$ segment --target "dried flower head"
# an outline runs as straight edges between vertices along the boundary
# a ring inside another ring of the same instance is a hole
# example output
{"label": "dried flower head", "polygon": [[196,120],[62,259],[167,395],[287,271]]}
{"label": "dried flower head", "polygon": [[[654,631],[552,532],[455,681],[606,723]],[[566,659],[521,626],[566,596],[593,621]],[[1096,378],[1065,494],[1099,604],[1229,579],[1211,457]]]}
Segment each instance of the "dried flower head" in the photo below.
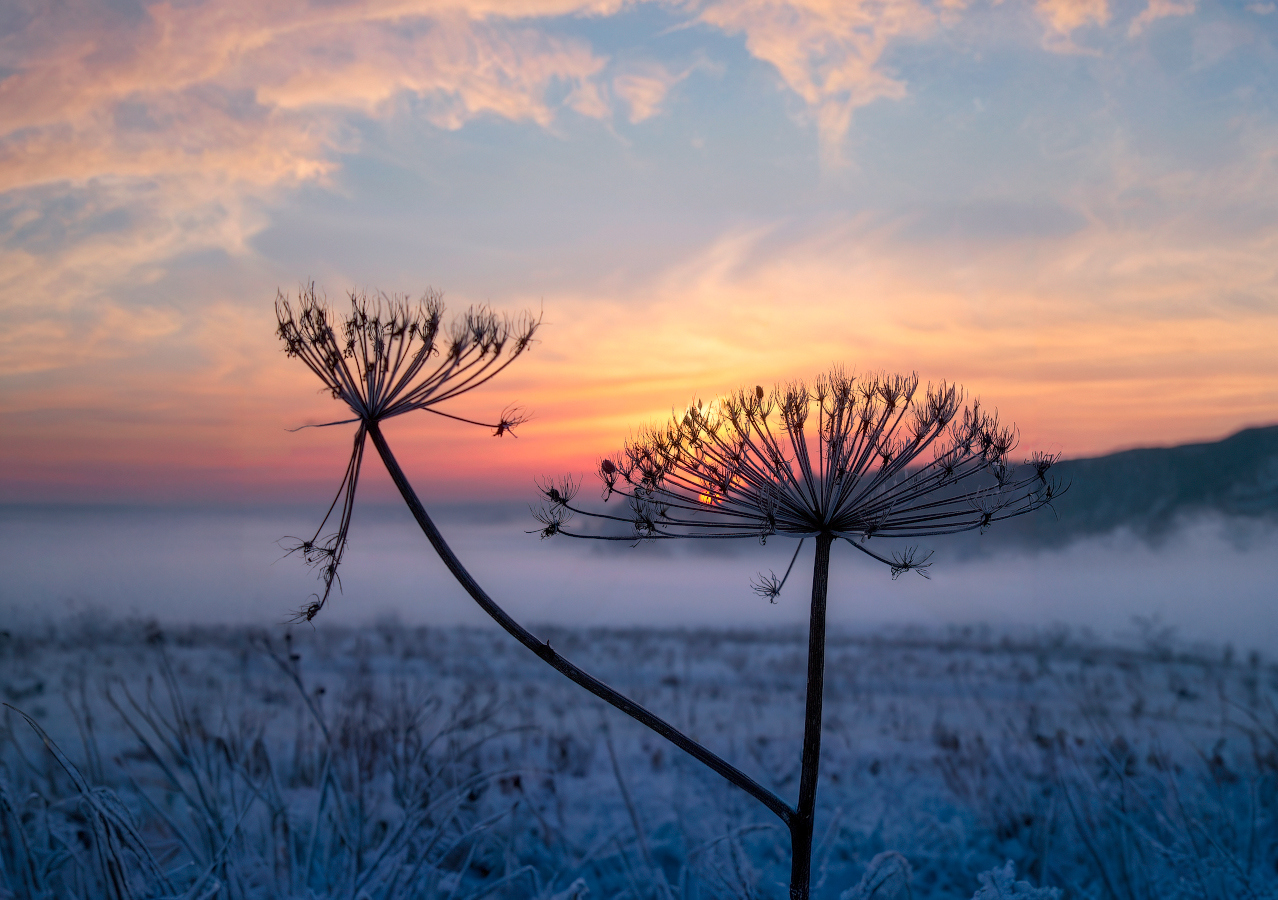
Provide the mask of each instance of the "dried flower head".
{"label": "dried flower head", "polygon": [[[562,535],[601,540],[724,539],[792,537],[799,541],[784,575],[760,575],[752,587],[762,597],[776,603],[807,537],[815,539],[809,615],[806,694],[797,804],[787,805],[732,771],[726,774],[777,813],[789,828],[791,843],[790,897],[809,897],[821,739],[831,547],[838,538],[888,566],[894,579],[911,570],[927,578],[930,555],[912,547],[888,556],[867,547],[874,537],[916,538],[986,528],[995,521],[1025,514],[1047,504],[1062,491],[1047,476],[1055,457],[1036,454],[1021,468],[1010,462],[1018,434],[976,403],[964,407],[961,389],[945,383],[920,390],[917,375],[852,376],[837,368],[810,384],[795,382],[766,391],[759,385],[706,404],[698,400],[663,426],[644,429],[619,452],[601,460],[597,468],[605,502],[620,496],[624,508],[610,512],[578,506],[564,482],[541,482],[543,537]],[[569,530],[570,517],[578,514],[603,525],[601,529]]]}
{"label": "dried flower head", "polygon": [[[528,418],[520,408],[507,407],[496,422],[483,422],[446,412],[436,407],[488,382],[530,347],[541,320],[527,314],[512,320],[482,307],[472,307],[445,328],[442,294],[430,289],[414,304],[402,295],[349,293],[350,311],[339,320],[311,285],[302,288],[296,308],[282,292],[276,297],[277,331],[288,356],[301,359],[319,378],[335,399],[343,401],[354,415],[350,418],[313,427],[358,423],[350,460],[334,500],[312,539],[296,540],[286,548],[289,554],[297,553],[310,565],[318,567],[324,588],[296,617],[310,621],[325,604],[335,582],[345,548],[368,429],[383,420],[417,410],[492,429],[495,436],[504,436]],[[336,533],[321,536],[340,503]]]}
{"label": "dried flower head", "polygon": [[[1018,434],[976,403],[964,408],[961,388],[946,383],[921,389],[916,375],[850,375],[837,368],[810,384],[794,382],[766,391],[759,385],[707,404],[698,400],[661,427],[648,428],[597,467],[606,499],[620,494],[627,510],[614,513],[580,508],[543,490],[546,510],[580,514],[610,524],[603,533],[569,532],[558,517],[553,533],[603,540],[652,540],[678,538],[766,538],[777,534],[802,538],[825,534],[840,538],[891,567],[895,577],[910,570],[926,575],[927,562],[913,548],[890,558],[871,551],[865,542],[878,537],[914,538],[987,528],[992,522],[1027,513],[1049,502],[1058,489],[1046,476],[1055,458],[1037,453],[1024,468],[1010,463]],[[758,593],[774,600],[784,580],[772,575],[755,586]]]}

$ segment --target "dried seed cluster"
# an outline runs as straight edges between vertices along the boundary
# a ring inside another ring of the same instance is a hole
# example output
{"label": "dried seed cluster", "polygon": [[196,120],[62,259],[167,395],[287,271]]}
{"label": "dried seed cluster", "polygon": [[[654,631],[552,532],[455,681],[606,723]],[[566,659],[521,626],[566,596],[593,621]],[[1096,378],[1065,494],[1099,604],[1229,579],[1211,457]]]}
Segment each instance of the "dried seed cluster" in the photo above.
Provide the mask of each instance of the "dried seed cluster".
{"label": "dried seed cluster", "polygon": [[[346,545],[369,424],[416,410],[423,410],[455,420],[492,429],[497,437],[510,432],[528,417],[520,408],[506,408],[496,423],[487,423],[445,412],[435,407],[488,382],[530,347],[541,320],[526,314],[512,320],[483,307],[471,307],[447,328],[443,326],[444,307],[441,293],[428,289],[415,304],[403,295],[349,293],[350,311],[339,321],[311,284],[300,291],[297,307],[281,292],[276,299],[277,331],[287,355],[301,359],[319,378],[335,399],[345,402],[355,417],[324,425],[358,423],[350,459],[339,489],[319,528],[309,540],[295,540],[285,548],[318,569],[324,588],[296,617],[310,621],[324,605],[331,592]],[[324,536],[324,529],[341,503],[336,532]]]}
{"label": "dried seed cluster", "polygon": [[[889,559],[864,546],[871,537],[913,538],[986,528],[995,521],[1024,514],[1051,502],[1061,488],[1046,476],[1056,457],[1037,453],[1022,467],[1009,462],[1018,434],[977,402],[965,407],[961,388],[946,383],[921,389],[916,375],[850,375],[837,368],[810,384],[794,382],[766,391],[760,386],[732,394],[708,404],[698,401],[663,426],[644,429],[617,454],[601,460],[597,469],[605,500],[621,495],[627,509],[613,513],[574,505],[575,483],[541,483],[544,505],[536,512],[545,537],[557,534],[604,540],[646,540],[680,538],[806,537],[831,533],[892,567],[894,577],[911,570],[925,573],[928,558],[912,548]],[[574,513],[604,522],[604,529],[577,533],[565,527]],[[784,579],[768,576],[755,589],[774,599]]]}

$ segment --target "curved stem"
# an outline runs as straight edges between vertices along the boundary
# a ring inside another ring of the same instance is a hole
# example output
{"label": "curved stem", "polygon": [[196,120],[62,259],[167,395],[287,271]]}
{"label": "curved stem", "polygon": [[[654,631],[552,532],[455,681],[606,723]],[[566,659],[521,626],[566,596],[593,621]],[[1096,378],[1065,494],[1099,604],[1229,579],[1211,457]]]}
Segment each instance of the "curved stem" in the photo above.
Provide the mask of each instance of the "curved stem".
{"label": "curved stem", "polygon": [[[553,668],[581,687],[612,705],[665,738],[755,798],[780,818],[787,826],[791,826],[796,810],[743,772],[643,707],[578,667],[552,649],[548,643],[539,639],[513,619],[487,595],[455,555],[426,511],[393,455],[377,422],[369,422],[367,430],[392,479],[420,527],[447,568],[476,603],[502,628]],[[827,561],[829,542],[825,544]]]}
{"label": "curved stem", "polygon": [[805,717],[799,796],[797,808],[790,822],[792,857],[790,900],[806,900],[809,896],[815,803],[819,769],[822,722],[827,603],[830,550],[834,538],[831,533],[817,535],[811,599]]}

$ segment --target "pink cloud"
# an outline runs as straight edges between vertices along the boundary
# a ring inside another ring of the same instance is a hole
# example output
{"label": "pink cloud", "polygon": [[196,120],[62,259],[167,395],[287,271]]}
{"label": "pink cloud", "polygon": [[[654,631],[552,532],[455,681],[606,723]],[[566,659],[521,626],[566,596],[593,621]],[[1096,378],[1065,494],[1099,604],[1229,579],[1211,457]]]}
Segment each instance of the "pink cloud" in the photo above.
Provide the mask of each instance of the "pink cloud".
{"label": "pink cloud", "polygon": [[805,101],[816,122],[824,162],[835,167],[842,161],[841,146],[855,110],[879,99],[898,99],[906,95],[906,85],[889,73],[882,58],[893,41],[923,37],[936,25],[937,14],[916,0],[710,0],[699,13],[700,20],[731,33],[745,34],[746,47],[754,56],[773,65],[786,85]]}
{"label": "pink cloud", "polygon": [[[556,112],[546,97],[548,89],[559,81],[588,94],[605,61],[580,42],[551,38],[530,28],[515,28],[456,17],[434,20],[427,26],[406,31],[381,25],[327,29],[315,36],[303,59],[265,57],[254,66],[259,102],[286,109],[342,107],[373,114],[383,113],[401,92],[435,100],[430,120],[441,128],[456,129],[480,115],[491,114],[513,121],[527,120],[549,127]],[[582,103],[578,110],[592,112],[590,103]]]}
{"label": "pink cloud", "polygon": [[[607,111],[594,82],[606,62],[581,41],[553,37],[504,21],[506,17],[582,10],[581,3],[478,4],[463,13],[436,3],[307,5],[240,0],[177,7],[164,2],[150,6],[144,20],[134,23],[116,22],[97,4],[81,3],[71,16],[36,14],[26,29],[0,42],[0,61],[17,71],[0,83],[0,156],[6,172],[0,191],[54,181],[81,181],[105,175],[191,176],[197,171],[219,170],[224,178],[259,186],[323,177],[341,140],[337,117],[352,111],[377,116],[393,113],[395,97],[406,93],[427,99],[433,124],[454,129],[483,114],[548,126],[556,115],[550,89],[566,85],[568,106],[585,115],[604,116]],[[608,4],[586,4],[586,10],[608,11]]]}
{"label": "pink cloud", "polygon": [[629,106],[629,121],[634,125],[657,114],[671,88],[686,76],[687,72],[676,75],[658,63],[651,62],[631,68],[614,77],[612,83],[613,93]]}
{"label": "pink cloud", "polygon": [[1144,10],[1130,22],[1128,33],[1129,37],[1134,37],[1140,34],[1146,27],[1159,19],[1191,15],[1196,11],[1196,0],[1149,0],[1148,4]]}
{"label": "pink cloud", "polygon": [[[455,129],[481,115],[550,127],[561,108],[601,119],[611,114],[598,80],[605,63],[584,41],[548,35],[516,19],[550,14],[610,12],[617,4],[550,1],[473,3],[467,9],[436,2],[298,4],[281,0],[225,0],[187,5],[154,3],[133,19],[115,14],[106,3],[81,0],[64,5],[36,4],[18,29],[0,39],[0,65],[13,71],[0,82],[0,192],[35,215],[59,198],[73,197],[68,228],[90,230],[39,255],[15,245],[0,249],[6,312],[13,326],[0,342],[6,373],[40,371],[121,353],[148,339],[148,319],[127,323],[102,299],[112,291],[159,276],[168,260],[185,252],[212,247],[240,255],[262,220],[258,209],[284,189],[330,176],[340,154],[356,148],[349,116],[391,117],[402,111],[402,99],[414,97],[437,127]],[[94,234],[86,222],[116,212],[123,231]],[[99,321],[120,332],[116,342],[97,339]]]}
{"label": "pink cloud", "polygon": [[1111,15],[1108,0],[1035,0],[1035,11],[1048,27],[1048,31],[1044,38],[1044,48],[1060,52],[1079,52],[1080,48],[1071,39],[1075,31],[1088,26],[1101,26],[1108,23]]}

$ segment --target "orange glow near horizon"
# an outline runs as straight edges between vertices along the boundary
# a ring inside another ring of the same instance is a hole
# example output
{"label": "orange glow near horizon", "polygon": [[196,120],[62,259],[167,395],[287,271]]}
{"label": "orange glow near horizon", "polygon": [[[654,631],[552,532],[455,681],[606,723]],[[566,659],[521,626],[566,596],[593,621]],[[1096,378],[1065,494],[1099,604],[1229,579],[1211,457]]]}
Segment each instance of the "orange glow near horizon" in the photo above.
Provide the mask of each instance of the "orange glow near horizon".
{"label": "orange glow near horizon", "polygon": [[[834,365],[956,382],[1021,430],[1022,446],[1081,458],[1127,448],[1219,439],[1246,426],[1278,423],[1278,117],[1261,101],[1278,83],[1275,48],[1249,37],[1268,14],[1143,0],[1042,0],[1003,4],[798,0],[553,0],[296,4],[240,1],[144,4],[132,18],[97,0],[76,0],[15,25],[0,82],[0,425],[0,501],[280,502],[318,498],[337,486],[352,426],[285,430],[348,417],[301,365],[280,353],[270,304],[277,288],[313,278],[338,306],[346,289],[444,290],[452,314],[474,303],[544,315],[537,346],[497,379],[446,410],[487,419],[511,403],[534,413],[511,439],[419,412],[387,424],[387,434],[426,496],[524,500],[536,476],[591,471],[636,431],[699,399],[816,376]],[[368,474],[369,497],[390,497],[384,477]]]}
{"label": "orange glow near horizon", "polygon": [[[530,495],[534,476],[591,471],[641,426],[659,425],[694,399],[708,400],[742,386],[812,378],[836,361],[854,370],[919,371],[922,380],[954,379],[1021,429],[1024,453],[1038,448],[1079,458],[1131,447],[1216,439],[1247,424],[1270,424],[1276,380],[1266,360],[1264,329],[1222,322],[1115,325],[1104,331],[1067,322],[1040,329],[1009,326],[983,330],[952,321],[929,331],[901,321],[924,316],[918,306],[880,303],[872,313],[755,307],[731,329],[721,326],[712,340],[696,322],[723,321],[719,309],[743,307],[730,285],[721,293],[665,303],[641,338],[624,330],[610,331],[573,308],[566,327],[549,322],[534,349],[484,390],[460,399],[446,411],[488,419],[512,402],[531,409],[533,416],[513,437],[495,438],[487,431],[418,412],[388,422],[387,433],[410,474],[448,499],[517,499]],[[267,315],[256,315],[246,339],[261,367],[250,367],[209,386],[199,371],[158,383],[162,373],[137,369],[124,376],[124,391],[117,383],[35,388],[27,395],[32,408],[74,405],[85,412],[61,424],[11,432],[10,463],[41,491],[11,499],[177,498],[195,500],[305,499],[336,485],[354,428],[348,425],[289,432],[285,429],[349,417],[300,364],[278,352]],[[1182,369],[1177,358],[1206,342],[1219,348],[1221,374],[1209,379]],[[159,417],[148,425],[118,413],[121,392]],[[389,484],[373,487],[368,490],[388,498]]]}

